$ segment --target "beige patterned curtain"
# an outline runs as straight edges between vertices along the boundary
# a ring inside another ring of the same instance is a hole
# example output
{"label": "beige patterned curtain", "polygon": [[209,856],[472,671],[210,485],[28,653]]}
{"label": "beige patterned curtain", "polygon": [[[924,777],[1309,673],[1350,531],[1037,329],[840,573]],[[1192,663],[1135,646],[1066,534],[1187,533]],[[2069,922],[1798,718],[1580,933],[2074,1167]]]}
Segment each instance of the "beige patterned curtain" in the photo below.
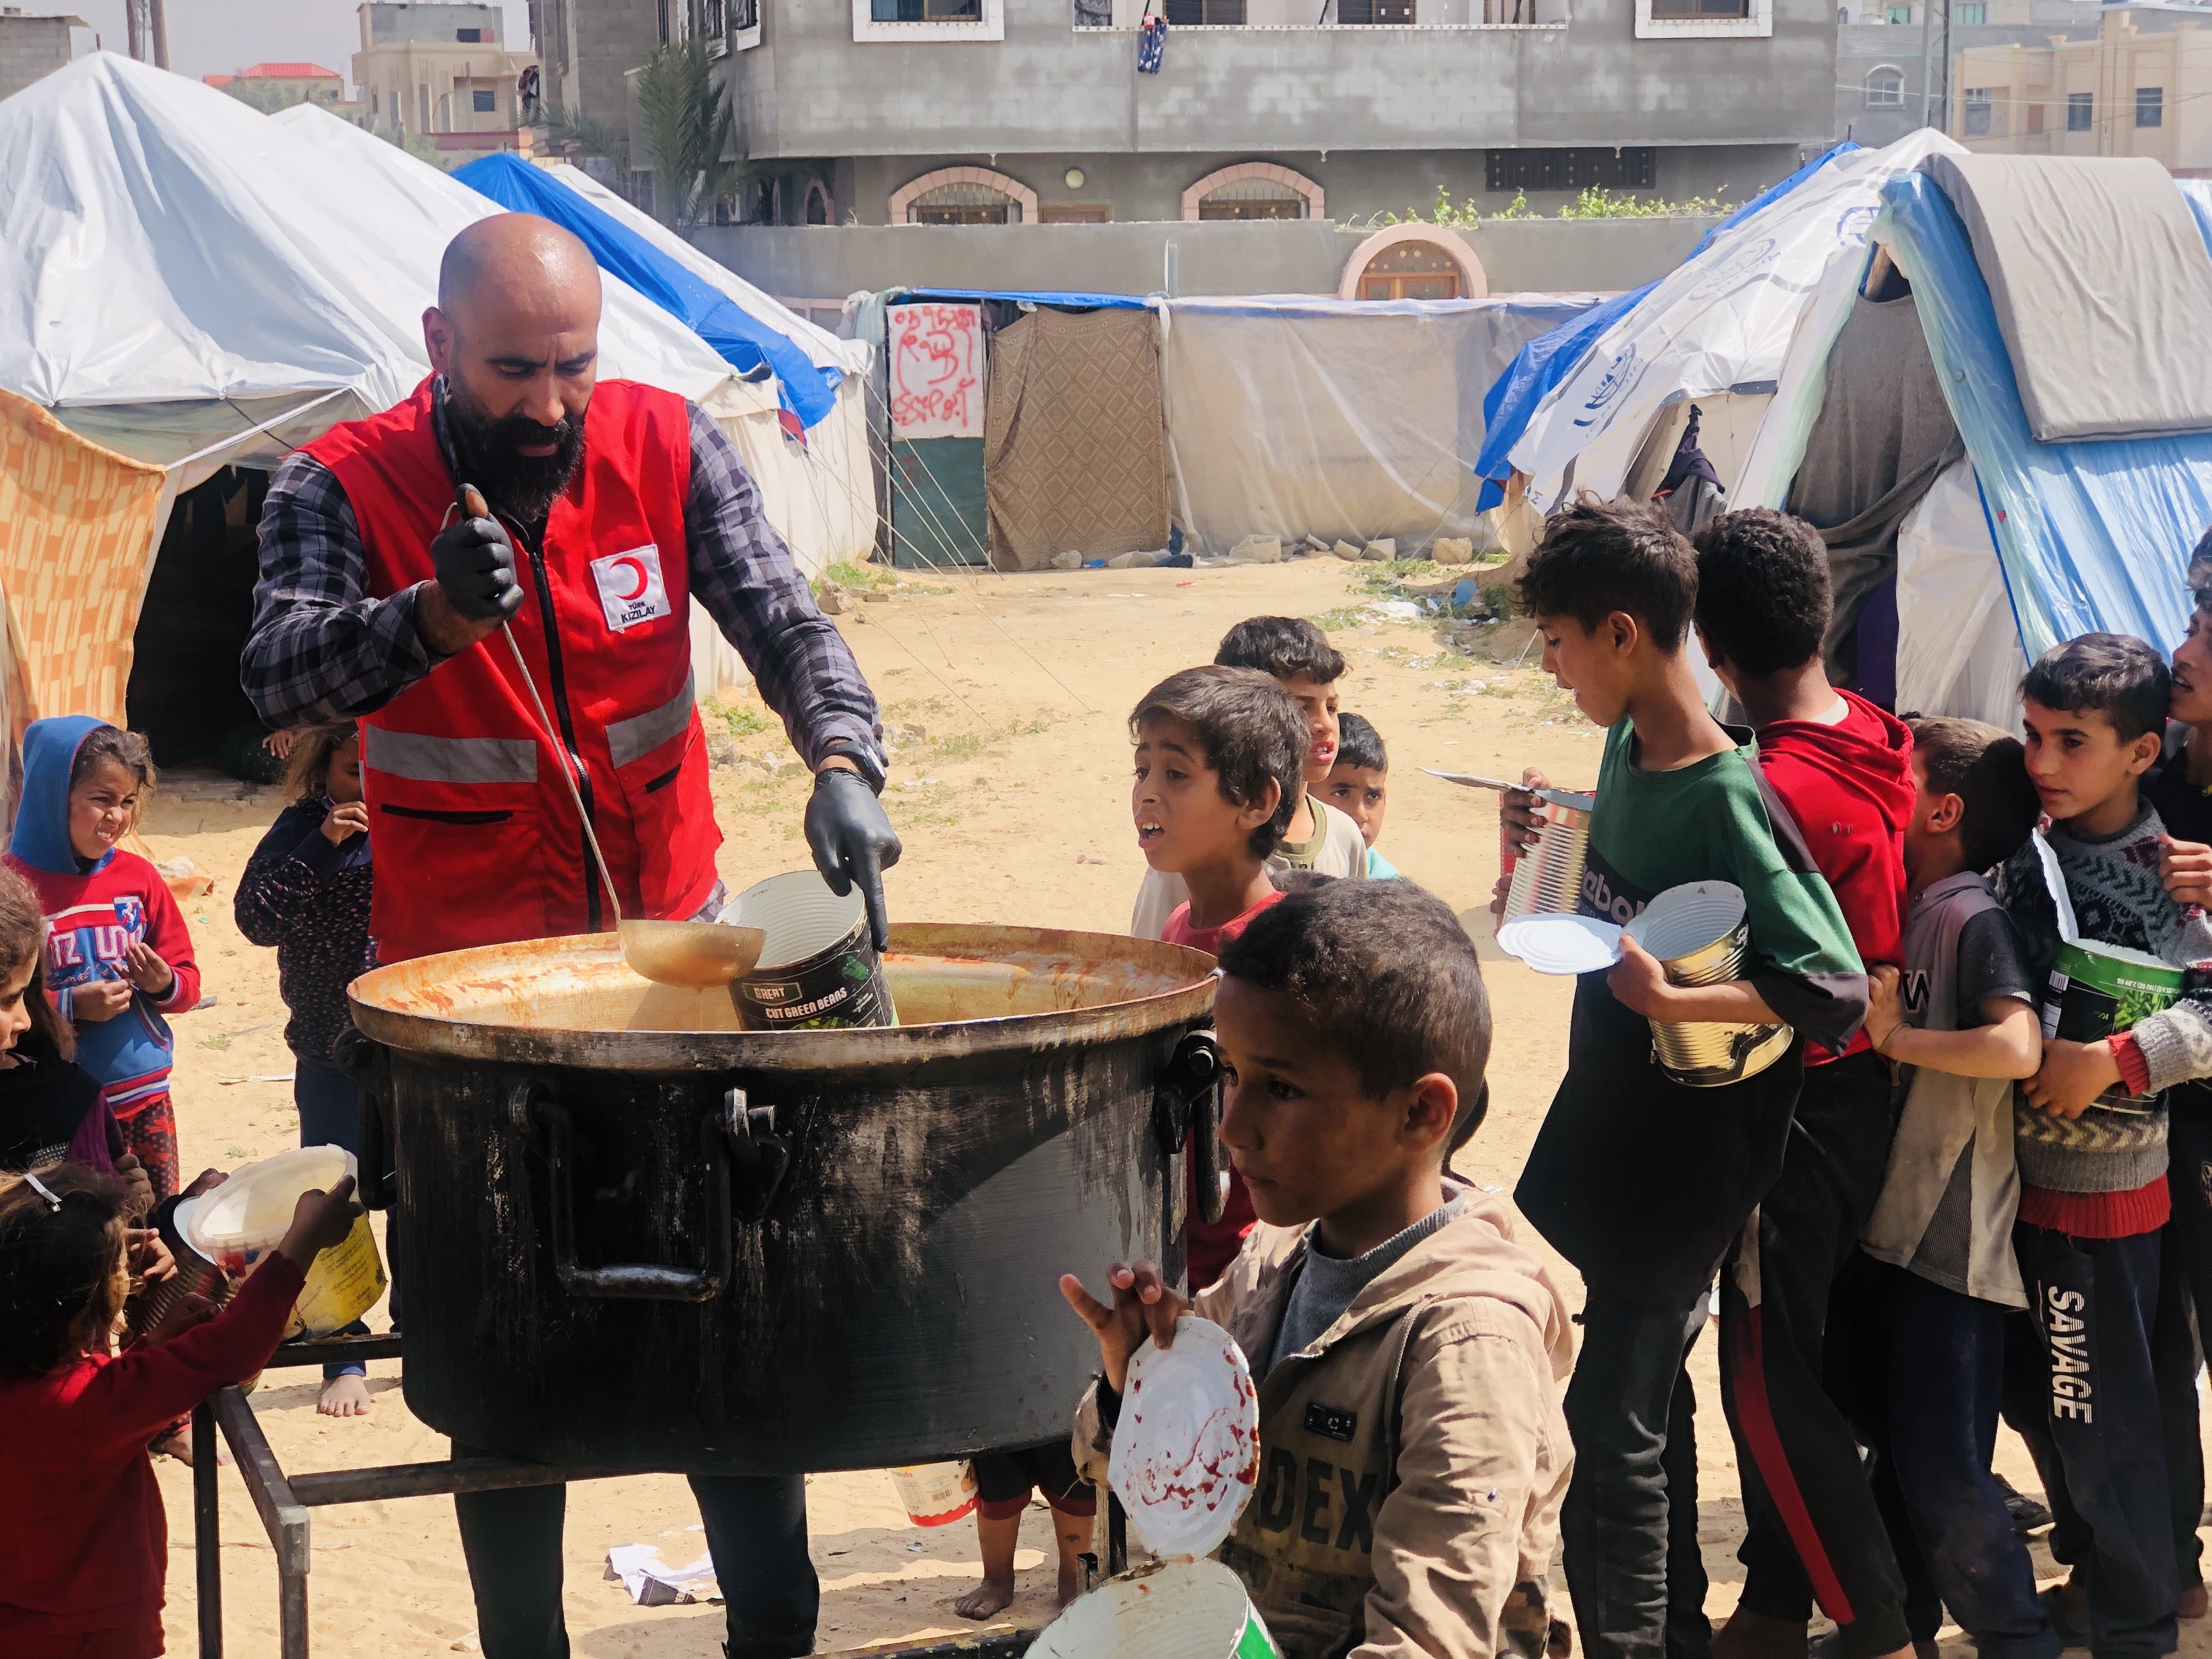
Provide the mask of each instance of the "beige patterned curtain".
{"label": "beige patterned curtain", "polygon": [[79,713],[123,725],[135,629],[163,514],[164,471],[112,452],[75,434],[34,404],[0,390],[0,602],[4,602],[6,662],[0,674],[10,748],[32,719]]}
{"label": "beige patterned curtain", "polygon": [[1117,309],[1075,313],[1040,308],[995,333],[991,338],[986,410],[984,459],[991,563],[1000,570],[1034,569],[1068,550],[1091,559],[1165,546],[1169,527],[1157,319],[1152,311]]}

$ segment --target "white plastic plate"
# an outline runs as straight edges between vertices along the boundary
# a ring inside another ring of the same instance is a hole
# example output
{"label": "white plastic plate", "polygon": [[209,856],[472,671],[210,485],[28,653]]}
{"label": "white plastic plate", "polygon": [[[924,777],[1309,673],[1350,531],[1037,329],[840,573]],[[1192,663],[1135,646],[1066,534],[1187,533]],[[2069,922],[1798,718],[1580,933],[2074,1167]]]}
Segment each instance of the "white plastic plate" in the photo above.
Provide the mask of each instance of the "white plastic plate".
{"label": "white plastic plate", "polygon": [[1499,928],[1497,936],[1499,947],[1539,972],[1570,976],[1607,967],[1620,960],[1621,927],[1595,918],[1562,913],[1544,913],[1517,918]]}
{"label": "white plastic plate", "polygon": [[1109,1464],[1109,1484],[1121,1498],[1139,1541],[1157,1555],[1206,1557],[1228,1536],[1255,1490],[1259,1469],[1257,1396],[1244,1355],[1224,1328],[1192,1315],[1179,1321],[1173,1346],[1164,1352],[1149,1340],[1132,1356]]}

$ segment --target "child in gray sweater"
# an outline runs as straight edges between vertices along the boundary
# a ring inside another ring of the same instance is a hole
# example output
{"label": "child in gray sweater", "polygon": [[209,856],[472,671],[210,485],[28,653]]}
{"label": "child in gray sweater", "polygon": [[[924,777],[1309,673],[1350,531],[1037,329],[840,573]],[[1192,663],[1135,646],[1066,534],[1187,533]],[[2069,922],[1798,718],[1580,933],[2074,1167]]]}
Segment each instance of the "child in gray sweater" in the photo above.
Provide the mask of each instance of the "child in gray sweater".
{"label": "child in gray sweater", "polygon": [[[2087,1043],[2046,1036],[2042,1065],[2015,1110],[2015,1146],[2021,1185],[2014,1241],[2044,1359],[2033,1397],[2008,1412],[2037,1451],[2087,1602],[2090,1648],[2096,1659],[2135,1659],[2174,1650],[2179,1592],[2150,1343],[2160,1270],[2160,1231],[2169,1216],[2165,1089],[2212,1073],[2212,996],[2197,988],[2129,1029]],[[2045,653],[2021,683],[2027,771],[2051,823],[2047,834],[2081,940],[2145,952],[2181,967],[2212,957],[2212,931],[2202,910],[2173,902],[2160,880],[2160,818],[2138,796],[2138,781],[2158,756],[2171,684],[2164,660],[2140,640],[2091,634]],[[1999,894],[2019,926],[2038,978],[2048,975],[2060,942],[2057,908],[2034,842],[2005,864]]]}

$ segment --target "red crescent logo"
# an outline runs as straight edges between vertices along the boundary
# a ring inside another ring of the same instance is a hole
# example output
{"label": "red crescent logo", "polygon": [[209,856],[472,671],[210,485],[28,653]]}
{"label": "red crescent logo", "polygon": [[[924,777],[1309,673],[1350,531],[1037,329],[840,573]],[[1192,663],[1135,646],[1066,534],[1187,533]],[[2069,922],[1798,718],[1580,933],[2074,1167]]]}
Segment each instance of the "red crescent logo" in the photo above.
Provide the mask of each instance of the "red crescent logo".
{"label": "red crescent logo", "polygon": [[624,555],[611,561],[611,568],[627,568],[635,574],[635,585],[630,590],[617,596],[623,602],[631,602],[641,598],[647,591],[649,580],[648,574],[641,561],[635,556]]}

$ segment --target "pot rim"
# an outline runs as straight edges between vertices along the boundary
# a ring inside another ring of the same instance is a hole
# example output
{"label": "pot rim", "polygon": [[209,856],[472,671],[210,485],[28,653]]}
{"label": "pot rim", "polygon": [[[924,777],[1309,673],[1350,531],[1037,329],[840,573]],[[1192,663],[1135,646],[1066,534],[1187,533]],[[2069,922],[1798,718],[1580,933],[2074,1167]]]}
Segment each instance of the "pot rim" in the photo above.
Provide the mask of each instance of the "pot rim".
{"label": "pot rim", "polygon": [[892,927],[890,955],[988,956],[988,946],[1036,954],[1101,955],[1093,941],[1110,942],[1118,955],[1147,960],[1185,979],[1166,991],[1078,1009],[913,1025],[783,1031],[565,1030],[507,1025],[403,1011],[374,1001],[432,959],[447,963],[457,977],[477,969],[514,968],[519,957],[621,958],[614,933],[585,934],[478,947],[371,969],[346,988],[354,1023],[364,1036],[396,1050],[471,1061],[628,1072],[831,1072],[1009,1053],[1032,1053],[1144,1036],[1192,1022],[1210,1012],[1213,996],[1213,957],[1186,947],[1118,935],[986,924],[902,923]]}

